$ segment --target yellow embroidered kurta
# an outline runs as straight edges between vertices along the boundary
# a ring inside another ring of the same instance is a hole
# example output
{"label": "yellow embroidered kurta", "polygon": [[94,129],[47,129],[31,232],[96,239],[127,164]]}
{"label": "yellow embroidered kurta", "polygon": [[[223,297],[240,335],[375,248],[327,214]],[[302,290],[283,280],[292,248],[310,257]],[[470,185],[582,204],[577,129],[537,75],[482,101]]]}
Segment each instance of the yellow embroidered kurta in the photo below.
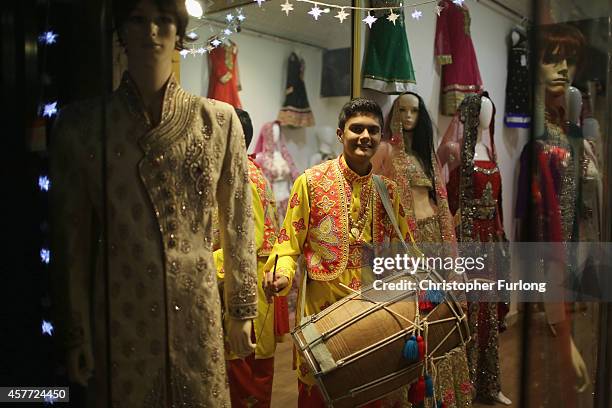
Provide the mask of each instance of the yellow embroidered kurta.
{"label": "yellow embroidered kurta", "polygon": [[[291,283],[296,271],[298,256],[306,251],[308,278],[306,291],[305,314],[309,315],[317,313],[351,293],[341,285],[342,284],[356,290],[372,282],[374,278],[371,267],[363,262],[367,255],[363,253],[366,245],[375,242],[381,244],[390,242],[395,236],[393,227],[386,214],[379,196],[373,184],[372,173],[360,177],[346,165],[345,159],[341,156],[309,169],[296,180],[293,186],[286,218],[264,270],[269,271],[273,269],[275,254],[279,255],[276,274],[287,276]],[[384,179],[392,201],[394,212],[404,239],[409,232],[407,223],[392,181]],[[301,381],[310,385],[316,383],[306,364],[298,355],[298,375]],[[318,174],[337,174],[336,178],[322,184],[322,191],[312,191],[313,179]],[[319,269],[324,260],[335,262],[331,257],[341,257],[335,260],[342,264],[335,273],[329,274],[329,268]],[[355,236],[350,231],[349,215],[356,224],[360,215],[365,217],[360,233]],[[347,246],[346,252],[340,251],[333,255],[320,241],[339,248]],[[289,292],[290,286],[278,294],[284,295]],[[340,206],[334,207],[331,201],[336,201]],[[314,253],[308,255],[309,245]],[[366,205],[368,199],[372,200],[370,205]],[[300,318],[296,312],[296,323]],[[340,231],[347,231],[342,237]],[[367,206],[369,211],[362,211]]]}
{"label": "yellow embroidered kurta", "polygon": [[[224,247],[233,256],[225,258],[225,268],[234,272],[225,277],[225,299],[227,312],[235,318],[248,319],[256,317],[256,259],[252,233],[252,211],[244,136],[236,114],[230,105],[187,94],[171,76],[165,88],[160,125],[152,126],[145,113],[137,89],[126,74],[119,88],[107,98],[76,104],[61,111],[51,145],[51,190],[53,282],[60,292],[54,300],[63,322],[57,327],[68,348],[79,348],[93,341],[97,406],[112,407],[231,406],[226,381],[220,304],[212,246],[212,213],[219,203]],[[93,339],[86,338],[90,321],[89,310],[93,311]],[[111,381],[112,401],[108,400],[105,382]],[[107,259],[100,233],[106,231]],[[106,275],[108,279],[108,299],[104,292]],[[110,332],[105,332],[107,312]],[[109,341],[110,356],[105,355]]]}
{"label": "yellow embroidered kurta", "polygon": [[[277,213],[272,189],[259,168],[249,158],[249,172],[255,230],[254,238],[257,251],[258,306],[258,314],[253,326],[256,339],[255,359],[273,358],[276,347],[274,328],[274,304],[268,304],[262,287],[263,279],[263,268],[276,239],[276,234],[278,230],[277,219]],[[214,257],[217,268],[217,277],[221,282],[224,278],[223,260],[224,258],[223,249],[219,249],[214,252]],[[228,353],[226,358],[231,359],[238,358],[232,353]]]}

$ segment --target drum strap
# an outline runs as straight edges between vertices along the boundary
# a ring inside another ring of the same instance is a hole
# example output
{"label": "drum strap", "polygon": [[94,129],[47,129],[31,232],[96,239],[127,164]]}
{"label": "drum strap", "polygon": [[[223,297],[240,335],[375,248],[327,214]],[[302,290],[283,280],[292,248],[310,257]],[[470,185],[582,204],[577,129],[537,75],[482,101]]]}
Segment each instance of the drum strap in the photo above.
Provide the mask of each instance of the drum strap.
{"label": "drum strap", "polygon": [[[381,177],[377,175],[373,175],[374,184],[379,195],[386,212],[394,228],[396,234],[398,238],[406,253],[411,253],[403,237],[397,221],[387,187]],[[415,249],[417,254],[422,255],[420,250],[417,247],[411,232],[408,231],[413,248]]]}

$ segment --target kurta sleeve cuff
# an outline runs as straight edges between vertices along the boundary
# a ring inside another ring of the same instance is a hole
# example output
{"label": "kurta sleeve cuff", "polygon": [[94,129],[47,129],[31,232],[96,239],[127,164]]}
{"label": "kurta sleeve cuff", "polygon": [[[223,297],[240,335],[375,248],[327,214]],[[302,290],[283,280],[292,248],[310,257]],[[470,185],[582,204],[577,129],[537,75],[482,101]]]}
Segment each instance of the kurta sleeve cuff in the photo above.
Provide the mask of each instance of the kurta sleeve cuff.
{"label": "kurta sleeve cuff", "polygon": [[228,305],[228,312],[231,318],[239,320],[248,320],[257,317],[257,303],[252,304],[234,305]]}

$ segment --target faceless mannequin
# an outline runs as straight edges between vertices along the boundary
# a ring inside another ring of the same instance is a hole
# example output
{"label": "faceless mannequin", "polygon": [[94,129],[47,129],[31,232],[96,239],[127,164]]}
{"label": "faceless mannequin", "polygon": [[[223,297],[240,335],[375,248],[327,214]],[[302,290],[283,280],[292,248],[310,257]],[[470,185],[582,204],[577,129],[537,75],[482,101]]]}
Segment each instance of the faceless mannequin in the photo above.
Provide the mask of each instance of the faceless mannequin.
{"label": "faceless mannequin", "polygon": [[481,99],[481,104],[478,129],[477,142],[475,147],[474,160],[491,160],[487,147],[482,143],[482,136],[484,132],[488,133],[493,114],[493,106],[491,100],[484,96]]}
{"label": "faceless mannequin", "polygon": [[274,123],[272,127],[272,131],[274,147],[273,158],[273,172],[275,176],[272,182],[276,200],[279,201],[285,200],[290,194],[291,184],[286,180],[290,179],[290,169],[279,148],[279,144],[281,131],[279,123]]}
{"label": "faceless mannequin", "polygon": [[566,99],[568,111],[568,121],[575,125],[580,125],[580,118],[582,110],[582,95],[580,91],[576,88],[572,86],[569,86],[566,91]]}
{"label": "faceless mannequin", "polygon": [[273,132],[273,141],[275,145],[276,147],[278,143],[280,138],[280,126],[278,123],[274,123],[272,128]]}
{"label": "faceless mannequin", "polygon": [[520,36],[518,32],[514,31],[511,34],[511,36],[512,44],[515,45],[520,41]]}
{"label": "faceless mannequin", "polygon": [[338,142],[333,128],[326,126],[322,127],[316,131],[316,136],[318,144],[318,151],[310,157],[310,166],[316,165],[337,156],[334,148],[334,144]]}

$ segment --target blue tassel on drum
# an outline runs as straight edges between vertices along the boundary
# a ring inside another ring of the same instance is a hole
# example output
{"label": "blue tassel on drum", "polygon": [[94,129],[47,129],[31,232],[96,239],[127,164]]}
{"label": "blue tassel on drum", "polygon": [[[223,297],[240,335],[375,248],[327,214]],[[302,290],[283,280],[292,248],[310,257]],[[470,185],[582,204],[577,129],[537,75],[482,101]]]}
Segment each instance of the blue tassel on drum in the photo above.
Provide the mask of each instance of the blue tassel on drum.
{"label": "blue tassel on drum", "polygon": [[432,378],[428,375],[425,375],[425,387],[426,397],[433,397],[434,395],[434,386]]}
{"label": "blue tassel on drum", "polygon": [[427,290],[426,295],[426,299],[433,304],[439,304],[443,302],[444,302],[444,300],[445,296],[443,292],[439,290],[431,289],[432,290]]}
{"label": "blue tassel on drum", "polygon": [[412,335],[406,342],[403,349],[403,357],[409,361],[417,361],[419,358],[418,348],[416,336]]}

